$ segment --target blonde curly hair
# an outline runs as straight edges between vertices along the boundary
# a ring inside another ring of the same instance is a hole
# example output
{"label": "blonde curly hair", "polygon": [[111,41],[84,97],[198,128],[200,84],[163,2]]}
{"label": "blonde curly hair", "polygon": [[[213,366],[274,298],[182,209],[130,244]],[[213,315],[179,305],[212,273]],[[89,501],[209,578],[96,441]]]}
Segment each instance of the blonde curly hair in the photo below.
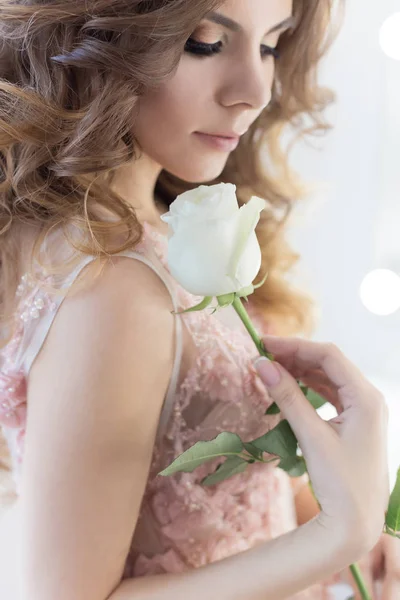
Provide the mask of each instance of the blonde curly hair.
{"label": "blonde curly hair", "polygon": [[[19,282],[18,256],[22,226],[34,226],[38,233],[31,255],[30,274],[34,278],[33,264],[45,266],[40,252],[44,239],[53,229],[61,229],[65,239],[76,251],[76,261],[81,259],[80,253],[95,255],[101,265],[116,252],[134,248],[144,232],[132,206],[113,190],[112,183],[119,167],[137,158],[138,144],[131,131],[138,99],[149,87],[166,80],[178,65],[185,43],[204,15],[222,4],[220,0],[56,0],[19,1],[2,0],[0,12],[0,349],[5,347],[15,331],[16,288]],[[269,272],[268,280],[251,296],[251,304],[283,334],[311,333],[315,325],[314,300],[290,284],[284,277],[300,258],[285,241],[286,225],[295,204],[305,198],[308,190],[289,166],[289,149],[282,149],[281,139],[284,129],[291,126],[297,138],[327,131],[331,127],[323,118],[324,109],[334,100],[334,93],[317,84],[317,66],[337,34],[333,0],[294,0],[295,27],[281,35],[278,46],[281,56],[277,63],[271,101],[231,153],[221,175],[208,185],[229,181],[236,185],[239,206],[255,195],[267,200],[270,208],[263,211],[256,230],[262,253],[261,273]],[[180,193],[198,186],[183,181],[163,170],[156,184],[155,193],[167,207]],[[71,262],[56,265],[51,272],[61,276],[74,266],[74,256]],[[104,219],[104,211],[114,216],[112,221]],[[5,457],[3,467],[8,471],[10,462]],[[122,245],[115,244],[115,239],[124,239]]]}

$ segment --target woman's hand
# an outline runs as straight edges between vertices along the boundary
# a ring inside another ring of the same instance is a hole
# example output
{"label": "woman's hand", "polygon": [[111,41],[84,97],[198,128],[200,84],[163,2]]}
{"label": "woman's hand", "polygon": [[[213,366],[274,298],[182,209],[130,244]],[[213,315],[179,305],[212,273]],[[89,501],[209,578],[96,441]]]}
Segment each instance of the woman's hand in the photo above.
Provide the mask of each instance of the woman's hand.
{"label": "woman's hand", "polygon": [[[376,546],[367,554],[359,559],[357,563],[368,590],[372,595],[372,600],[400,600],[400,540],[387,534],[382,534]],[[320,509],[307,482],[308,477],[306,473],[303,477],[291,479],[296,509],[297,520],[299,526],[310,520],[318,514]],[[362,600],[359,590],[349,568],[347,568],[332,577],[332,584],[342,582],[346,583],[354,589],[354,600]]]}
{"label": "woman's hand", "polygon": [[400,539],[391,536],[387,534],[383,534],[373,552],[372,575],[375,580],[382,582],[382,590],[381,597],[377,600],[396,600],[400,599]]}
{"label": "woman's hand", "polygon": [[[276,338],[266,335],[263,340],[266,349],[274,355],[276,362],[257,361],[255,365],[270,394],[293,429],[306,462],[315,495],[321,507],[321,512],[317,519],[320,524],[334,536],[341,536],[349,544],[358,545],[349,564],[356,561],[376,545],[382,532],[390,493],[387,454],[387,435],[388,411],[383,395],[370,383],[350,360],[333,344],[319,343],[298,338]],[[307,385],[319,391],[337,408],[338,417],[325,422],[307,400],[295,380],[300,379]],[[276,366],[280,376],[279,380],[268,379],[265,373],[265,366],[273,371]]]}
{"label": "woman's hand", "polygon": [[[368,575],[373,582],[373,589],[377,591],[376,596],[376,600],[396,600],[400,599],[400,539],[391,536],[387,534],[383,534],[371,552],[369,563],[365,566],[370,568],[368,570]],[[358,600],[359,597],[356,593],[355,598]]]}
{"label": "woman's hand", "polygon": [[[400,600],[400,540],[387,534],[382,534],[376,546],[367,554],[359,559],[357,563],[367,588],[371,595],[372,600]],[[331,584],[343,582],[351,586],[354,592],[354,600],[361,600],[361,596],[355,581],[349,568],[348,568],[333,576]]]}

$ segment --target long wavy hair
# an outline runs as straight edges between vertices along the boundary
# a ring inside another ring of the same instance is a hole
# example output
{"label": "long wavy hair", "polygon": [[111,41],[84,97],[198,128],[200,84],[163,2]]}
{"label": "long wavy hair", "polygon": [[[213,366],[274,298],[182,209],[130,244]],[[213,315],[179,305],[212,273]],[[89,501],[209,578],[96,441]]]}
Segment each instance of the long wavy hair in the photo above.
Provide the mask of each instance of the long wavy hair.
{"label": "long wavy hair", "polygon": [[[41,250],[43,242],[54,229],[61,230],[65,239],[76,252],[70,262],[56,265],[51,272],[60,276],[85,254],[95,255],[101,267],[113,253],[136,246],[144,232],[132,206],[111,187],[118,168],[138,157],[139,144],[132,133],[139,96],[171,77],[178,65],[185,43],[204,15],[224,3],[220,0],[48,0],[1,0],[0,9],[0,350],[11,340],[15,326],[16,294],[20,273],[18,263],[22,226],[34,226],[38,233],[30,255],[30,275],[35,278],[34,263],[46,267]],[[295,27],[281,35],[278,46],[281,56],[277,62],[271,101],[231,153],[220,176],[207,184],[230,182],[236,185],[239,205],[243,205],[254,195],[267,199],[269,208],[262,212],[256,231],[262,252],[261,273],[269,273],[267,280],[249,299],[253,307],[270,321],[280,334],[311,333],[315,325],[314,299],[288,282],[285,276],[300,258],[285,241],[286,224],[295,203],[305,199],[309,190],[289,165],[289,150],[299,137],[322,134],[332,127],[323,117],[324,109],[335,100],[334,92],[318,85],[316,68],[337,34],[339,22],[334,0],[294,0]],[[198,185],[186,183],[163,169],[156,183],[155,193],[167,207],[181,193]],[[282,134],[288,127],[296,134],[289,147],[282,148]],[[103,218],[105,213],[113,216],[112,220]]]}

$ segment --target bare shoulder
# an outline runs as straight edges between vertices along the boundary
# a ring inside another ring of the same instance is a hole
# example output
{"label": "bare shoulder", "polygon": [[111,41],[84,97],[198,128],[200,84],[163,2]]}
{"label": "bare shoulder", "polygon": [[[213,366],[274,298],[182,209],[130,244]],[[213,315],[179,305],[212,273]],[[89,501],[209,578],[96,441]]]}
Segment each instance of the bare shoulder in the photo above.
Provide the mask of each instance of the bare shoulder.
{"label": "bare shoulder", "polygon": [[102,274],[92,281],[93,272],[97,267],[94,261],[83,269],[81,276],[89,282],[78,294],[67,295],[59,308],[41,351],[32,366],[28,383],[33,382],[43,363],[60,359],[66,363],[81,363],[83,372],[87,370],[88,375],[101,364],[103,368],[106,360],[110,371],[116,357],[130,362],[134,357],[138,359],[145,349],[154,360],[166,360],[172,363],[173,357],[174,320],[172,299],[165,285],[158,275],[144,263],[128,257],[114,257],[112,262],[103,267]]}
{"label": "bare shoulder", "polygon": [[148,476],[160,413],[172,370],[174,355],[174,320],[172,300],[162,280],[146,265],[129,257],[119,257],[105,267],[101,275],[88,288],[62,301],[41,351],[32,366],[28,383],[28,411],[21,492],[24,527],[22,542],[25,561],[21,575],[34,600],[66,599],[85,600],[106,598],[119,583],[137,520]]}

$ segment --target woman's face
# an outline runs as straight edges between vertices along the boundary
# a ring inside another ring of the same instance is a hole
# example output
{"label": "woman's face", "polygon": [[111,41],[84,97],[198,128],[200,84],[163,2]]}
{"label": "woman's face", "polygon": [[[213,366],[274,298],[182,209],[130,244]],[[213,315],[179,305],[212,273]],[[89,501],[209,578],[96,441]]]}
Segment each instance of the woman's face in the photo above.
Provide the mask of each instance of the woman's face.
{"label": "woman's face", "polygon": [[284,28],[271,32],[273,28],[292,17],[292,0],[227,0],[213,14],[222,15],[236,22],[235,30],[207,19],[202,20],[192,34],[191,39],[220,47],[220,52],[206,56],[196,53],[196,47],[189,42],[172,78],[140,99],[138,116],[133,129],[144,153],[162,168],[183,180],[194,183],[204,183],[214,179],[220,175],[232,150],[218,148],[205,141],[211,138],[200,136],[195,132],[244,134],[270,101],[275,59],[272,53]]}

